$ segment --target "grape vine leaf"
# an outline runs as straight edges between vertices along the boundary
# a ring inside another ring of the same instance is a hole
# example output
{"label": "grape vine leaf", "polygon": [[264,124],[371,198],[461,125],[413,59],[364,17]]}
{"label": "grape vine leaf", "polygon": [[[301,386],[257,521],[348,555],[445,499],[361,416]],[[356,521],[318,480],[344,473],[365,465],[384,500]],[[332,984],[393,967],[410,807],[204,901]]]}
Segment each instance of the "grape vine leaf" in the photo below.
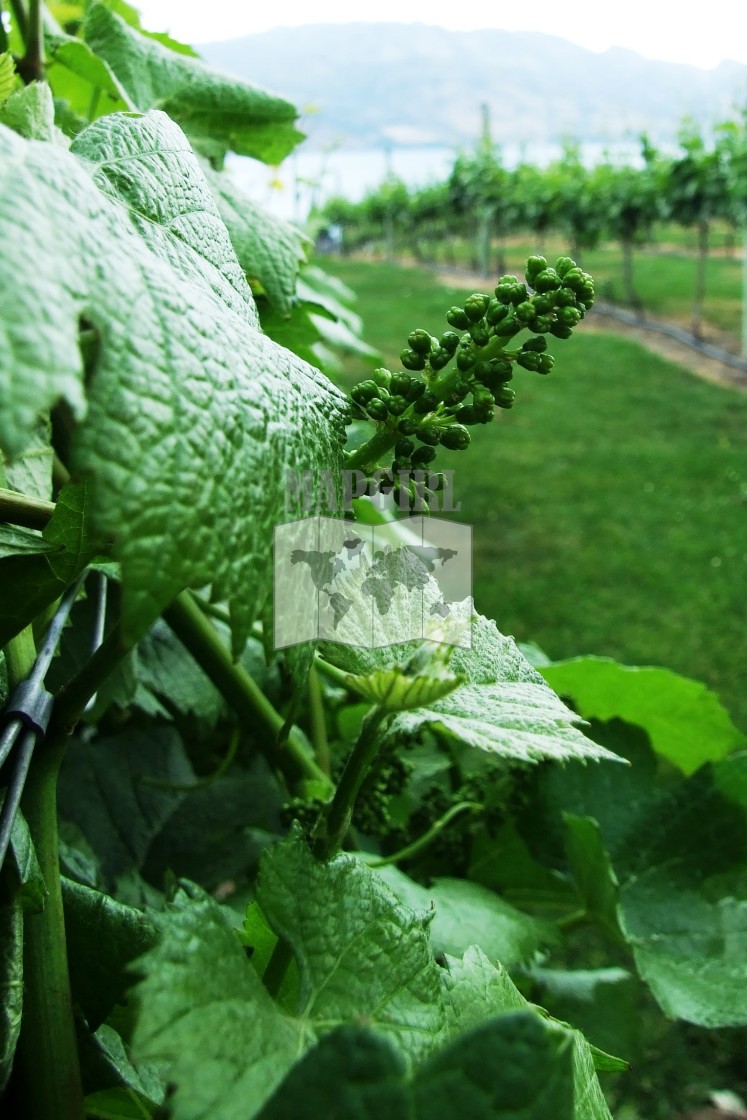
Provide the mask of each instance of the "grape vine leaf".
{"label": "grape vine leaf", "polygon": [[0,560],[11,556],[32,555],[40,555],[60,550],[60,546],[45,540],[38,532],[19,528],[4,524],[0,524]]}
{"label": "grape vine leaf", "polygon": [[293,126],[298,114],[293,104],[263,89],[214,70],[198,59],[176,53],[140,32],[101,4],[95,4],[88,10],[83,36],[95,54],[109,65],[136,108],[142,112],[154,108],[161,109],[180,124],[198,149],[213,160],[220,162],[228,149],[274,165],[280,163],[304,136]]}
{"label": "grape vine leaf", "polygon": [[20,900],[13,896],[10,873],[6,872],[2,876],[3,898],[0,902],[0,1094],[4,1091],[12,1070],[13,1059],[20,1032],[23,1007],[23,931],[24,917]]}
{"label": "grape vine leaf", "polygon": [[54,120],[54,104],[49,86],[45,82],[36,81],[15,91],[0,109],[0,123],[28,139],[33,139],[53,142],[60,138],[64,141],[61,133],[56,130]]}
{"label": "grape vine leaf", "polygon": [[[592,742],[574,725],[580,718],[568,709],[518,651],[513,639],[501,636],[494,622],[475,614],[472,625],[472,645],[470,649],[454,648],[449,669],[464,678],[465,683],[445,697],[416,710],[399,714],[388,726],[386,737],[392,740],[411,737],[425,726],[471,746],[527,762],[551,759],[563,761],[574,758],[620,760],[608,750]],[[327,644],[323,647],[326,658],[351,673],[364,674],[405,664],[419,647],[412,642],[403,645],[366,649]]]}
{"label": "grape vine leaf", "polygon": [[226,227],[239,262],[250,283],[259,284],[273,307],[282,316],[288,318],[296,302],[296,286],[300,266],[306,260],[305,247],[310,244],[309,238],[295,227],[264,210],[246,193],[227,171],[215,172],[208,166],[203,167],[209,185],[214,194],[221,217]]}
{"label": "grape vine leaf", "polygon": [[[744,968],[747,933],[747,752],[737,752],[670,786],[656,786],[651,779],[655,756],[642,748],[638,729],[630,727],[632,765],[611,784],[600,768],[586,769],[575,765],[541,775],[543,819],[549,823],[553,809],[598,819],[602,840],[619,883],[618,924],[633,953],[639,973],[668,1015],[713,1028],[747,1023],[747,979]],[[602,860],[597,867],[604,881],[595,888],[599,898],[608,897],[609,866]],[[616,750],[625,750],[623,726],[619,721],[612,722]],[[603,725],[596,732],[599,738],[608,738]]]}
{"label": "grape vine leaf", "polygon": [[655,751],[679,768],[686,775],[692,774],[704,763],[725,757],[729,752],[745,746],[745,737],[733,723],[716,695],[703,684],[662,667],[631,667],[607,658],[583,657],[550,664],[539,669],[543,677],[560,695],[569,696],[584,718],[604,720],[620,718],[645,730]]}
{"label": "grape vine leaf", "polygon": [[[0,232],[5,248],[0,265],[0,281],[9,295],[0,308],[0,445],[11,458],[24,450],[39,411],[64,398],[79,423],[71,452],[73,470],[90,476],[92,523],[122,563],[124,630],[136,636],[183,587],[213,585],[214,594],[230,603],[238,647],[270,587],[270,558],[265,539],[285,507],[285,471],[340,467],[344,398],[323,376],[265,338],[256,328],[250,294],[245,300],[214,264],[211,245],[216,233],[212,195],[202,179],[210,220],[175,212],[167,199],[181,196],[193,203],[201,172],[187,141],[164,114],[151,114],[141,129],[131,117],[115,115],[93,125],[93,143],[83,132],[76,142],[86,161],[51,145],[30,143],[0,128]],[[82,316],[95,325],[99,351],[85,391],[77,327]],[[118,180],[130,207],[98,190],[91,175],[103,176],[110,192],[115,172],[105,174],[104,165],[127,153],[127,174]],[[164,230],[144,218],[163,213]],[[234,257],[236,282],[249,292]],[[25,324],[36,325],[30,338]]]}
{"label": "grape vine leaf", "polygon": [[13,58],[11,53],[5,51],[0,54],[0,108],[2,108],[12,94],[16,84],[16,73]]}

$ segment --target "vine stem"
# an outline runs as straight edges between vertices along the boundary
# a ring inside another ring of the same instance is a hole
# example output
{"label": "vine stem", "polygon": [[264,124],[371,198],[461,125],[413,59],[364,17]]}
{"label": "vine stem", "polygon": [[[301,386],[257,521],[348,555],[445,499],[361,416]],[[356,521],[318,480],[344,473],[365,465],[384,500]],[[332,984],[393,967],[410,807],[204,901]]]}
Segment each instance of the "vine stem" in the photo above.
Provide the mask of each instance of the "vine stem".
{"label": "vine stem", "polygon": [[354,451],[349,454],[345,460],[344,466],[346,470],[353,470],[375,468],[382,456],[393,447],[399,438],[397,433],[383,427],[378,431],[367,441]]}
{"label": "vine stem", "polygon": [[312,847],[313,854],[321,860],[329,860],[339,851],[350,826],[356,798],[367,774],[378,753],[380,742],[380,735],[385,723],[394,714],[377,705],[370,712],[363,723],[359,737],[347,761],[334,795],[316,829]]}
{"label": "vine stem", "polygon": [[42,17],[43,0],[29,0],[25,32],[23,36],[25,45],[25,55],[17,62],[17,69],[26,84],[36,80],[44,80],[44,41]]}
{"label": "vine stem", "polygon": [[0,522],[6,522],[34,529],[43,529],[48,523],[55,509],[55,503],[32,497],[4,488],[0,488]]}
{"label": "vine stem", "polygon": [[476,802],[464,801],[452,806],[447,812],[432,825],[430,829],[411,843],[390,856],[373,861],[367,861],[367,865],[374,869],[394,864],[413,857],[429,846],[448,825],[458,816],[467,811],[476,812],[482,811],[483,806]]}
{"label": "vine stem", "polygon": [[285,722],[252,678],[240,664],[234,663],[215,629],[198,605],[191,593],[185,590],[163,613],[163,618],[241,720],[248,726],[260,725],[269,735],[260,738],[260,748],[272,767],[280,770],[291,783],[304,779],[320,782],[323,786],[329,786],[329,779],[307,751],[306,745],[297,730],[293,727],[282,750],[277,748],[277,739]]}

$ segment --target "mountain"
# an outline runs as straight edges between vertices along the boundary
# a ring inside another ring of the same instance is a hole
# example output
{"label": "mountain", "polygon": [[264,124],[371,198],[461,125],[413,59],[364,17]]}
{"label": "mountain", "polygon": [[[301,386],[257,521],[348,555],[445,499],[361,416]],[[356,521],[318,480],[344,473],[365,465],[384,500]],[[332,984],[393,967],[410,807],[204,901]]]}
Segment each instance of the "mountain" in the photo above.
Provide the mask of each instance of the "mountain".
{"label": "mountain", "polygon": [[480,104],[489,105],[494,139],[504,144],[556,142],[566,136],[583,141],[612,142],[647,130],[656,143],[673,139],[685,114],[707,125],[733,115],[735,105],[747,103],[747,65],[726,61],[713,70],[647,59],[631,51],[613,48],[598,54],[548,34],[492,30],[460,32],[420,24],[350,23],[278,29],[230,41],[205,44],[198,49],[207,62],[284,95],[302,109],[308,147],[380,148],[390,145],[467,145],[474,141],[480,130]]}

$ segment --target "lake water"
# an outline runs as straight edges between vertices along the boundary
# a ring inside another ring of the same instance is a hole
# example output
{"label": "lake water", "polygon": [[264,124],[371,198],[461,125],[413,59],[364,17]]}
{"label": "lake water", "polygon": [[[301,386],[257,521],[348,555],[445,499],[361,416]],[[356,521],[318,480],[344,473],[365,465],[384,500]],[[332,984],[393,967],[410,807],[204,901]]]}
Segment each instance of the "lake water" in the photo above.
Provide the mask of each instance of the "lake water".
{"label": "lake water", "polygon": [[[301,224],[305,221],[312,207],[336,194],[358,202],[367,191],[378,186],[390,172],[400,178],[411,188],[442,182],[449,174],[457,153],[456,149],[442,147],[363,150],[304,151],[303,145],[278,168],[270,168],[254,160],[229,155],[228,166],[256,200],[279,217]],[[510,169],[523,160],[541,168],[561,156],[561,145],[505,146],[502,151],[503,164]],[[581,145],[583,163],[592,166],[608,156],[617,161],[636,164],[640,163],[638,143],[607,145],[600,142]]]}

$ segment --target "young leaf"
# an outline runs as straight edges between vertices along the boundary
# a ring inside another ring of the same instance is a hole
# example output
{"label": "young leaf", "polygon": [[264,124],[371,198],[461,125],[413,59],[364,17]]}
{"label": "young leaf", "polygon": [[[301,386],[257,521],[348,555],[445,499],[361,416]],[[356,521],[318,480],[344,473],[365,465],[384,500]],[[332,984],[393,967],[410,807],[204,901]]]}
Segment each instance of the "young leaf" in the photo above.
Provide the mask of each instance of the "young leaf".
{"label": "young leaf", "polygon": [[8,52],[0,53],[0,107],[4,106],[14,89],[16,82],[16,73],[12,55]]}
{"label": "young leaf", "polygon": [[687,775],[694,773],[704,763],[725,757],[729,752],[745,746],[745,736],[736,728],[715,694],[701,683],[660,667],[630,667],[607,658],[583,657],[544,666],[539,669],[546,681],[560,694],[571,698],[580,714],[586,718],[604,720],[619,718],[642,728],[648,735],[655,751],[671,762]]}
{"label": "young leaf", "polygon": [[212,159],[220,162],[228,149],[274,165],[280,163],[304,136],[293,127],[298,111],[288,102],[264,90],[214,70],[195,58],[177,54],[139,32],[101,4],[95,4],[88,10],[83,34],[91,49],[110,66],[137,109],[143,112],[153,108],[161,108],[181,125],[197,147]]}
{"label": "young leaf", "polygon": [[377,670],[367,675],[348,675],[345,680],[349,687],[365,699],[389,712],[401,712],[430,705],[458,688],[463,679],[448,672],[443,664],[438,664],[435,660],[426,666],[427,670],[416,674],[410,672],[408,666]]}
{"label": "young leaf", "polygon": [[54,544],[45,539],[37,532],[0,523],[0,560],[14,556],[27,556],[40,555],[57,551],[62,547],[58,544]]}
{"label": "young leaf", "polygon": [[[32,145],[0,128],[0,154],[6,172],[0,209],[0,231],[5,249],[0,264],[0,281],[11,296],[0,307],[0,444],[9,455],[21,453],[40,411],[63,397],[80,420],[86,409],[77,325],[84,306],[101,342],[88,392],[87,416],[73,436],[72,466],[91,475],[93,521],[122,563],[124,628],[129,633],[140,633],[183,587],[212,585],[216,594],[230,603],[239,647],[270,586],[271,554],[264,542],[285,506],[285,471],[340,466],[343,398],[327,380],[255,331],[249,308],[217,266],[197,248],[215,241],[214,203],[205,185],[212,212],[201,225],[199,215],[177,214],[162,199],[194,195],[192,188],[201,173],[187,142],[163,114],[153,114],[146,128],[133,128],[131,118],[116,116],[94,127],[100,165],[127,151],[119,184],[133,211],[100,194],[86,169],[97,163],[96,147],[83,134],[77,141],[86,163],[50,145]],[[159,231],[142,216],[157,213],[162,204],[168,229]],[[246,286],[226,236],[227,264]],[[32,320],[37,324],[30,343],[23,325]]]}

